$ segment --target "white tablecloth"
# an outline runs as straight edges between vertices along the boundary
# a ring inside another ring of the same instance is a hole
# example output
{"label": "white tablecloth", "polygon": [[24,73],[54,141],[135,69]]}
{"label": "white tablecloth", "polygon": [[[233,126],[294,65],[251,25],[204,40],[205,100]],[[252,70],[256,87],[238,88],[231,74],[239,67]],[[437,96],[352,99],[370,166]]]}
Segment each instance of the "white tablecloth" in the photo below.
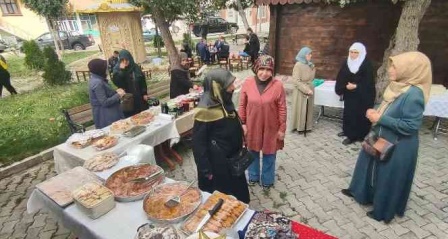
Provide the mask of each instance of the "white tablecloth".
{"label": "white tablecloth", "polygon": [[[139,226],[149,222],[143,209],[143,201],[130,202],[124,203],[117,202],[116,207],[106,214],[95,220],[91,219],[79,210],[76,205],[72,204],[64,209],[60,207],[39,190],[35,189],[32,193],[27,204],[27,209],[28,213],[33,213],[44,207],[51,211],[58,221],[62,222],[66,228],[73,232],[78,238],[83,239],[133,239]],[[255,211],[248,209],[233,230],[243,230],[250,220]],[[210,195],[209,193],[203,192],[203,203]],[[167,183],[174,180],[166,179]],[[175,226],[179,227],[180,223]]]}
{"label": "white tablecloth", "polygon": [[448,93],[437,95],[432,95],[429,100],[425,107],[425,110],[423,114],[426,116],[434,116],[442,118],[448,118]]}
{"label": "white tablecloth", "polygon": [[[77,149],[70,146],[65,143],[56,146],[53,153],[55,164],[55,169],[58,174],[78,166],[82,166],[86,160],[98,154],[105,152],[114,152],[119,154],[130,148],[132,146],[140,144],[155,146],[166,141],[166,140],[173,139],[177,140],[179,136],[175,123],[169,115],[161,114],[156,117],[155,121],[149,124],[145,132],[133,138],[127,138],[123,136],[120,136],[118,144],[112,148],[102,151],[98,151],[90,146],[83,149]],[[103,129],[109,132],[109,126]]]}
{"label": "white tablecloth", "polygon": [[340,97],[336,94],[334,89],[335,87],[335,81],[325,81],[324,83],[316,87],[315,90],[314,104],[318,106],[323,106],[339,108],[343,108],[345,106],[344,105],[343,101],[340,101]]}

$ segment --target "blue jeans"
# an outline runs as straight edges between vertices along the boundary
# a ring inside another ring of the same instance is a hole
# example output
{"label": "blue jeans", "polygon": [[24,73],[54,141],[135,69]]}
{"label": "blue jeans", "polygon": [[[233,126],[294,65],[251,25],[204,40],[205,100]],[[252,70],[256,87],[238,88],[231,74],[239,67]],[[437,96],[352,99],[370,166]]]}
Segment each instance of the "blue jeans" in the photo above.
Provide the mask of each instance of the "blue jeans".
{"label": "blue jeans", "polygon": [[239,56],[245,57],[249,57],[250,55],[245,52],[241,51],[239,52]]}
{"label": "blue jeans", "polygon": [[[275,167],[276,155],[275,153],[273,154],[263,154],[262,164],[261,177],[261,184],[265,186],[270,186],[274,184],[275,178]],[[250,165],[248,169],[249,175],[249,180],[252,181],[260,181],[260,152],[250,150],[251,154],[252,153],[255,158],[251,165]]]}

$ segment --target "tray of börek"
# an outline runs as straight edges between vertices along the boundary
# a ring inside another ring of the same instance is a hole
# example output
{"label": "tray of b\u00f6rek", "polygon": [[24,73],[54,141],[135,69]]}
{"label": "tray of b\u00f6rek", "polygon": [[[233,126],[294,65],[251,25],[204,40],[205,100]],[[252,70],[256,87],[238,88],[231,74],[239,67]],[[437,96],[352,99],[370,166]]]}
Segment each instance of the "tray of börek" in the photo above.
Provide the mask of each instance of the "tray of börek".
{"label": "tray of b\u00f6rek", "polygon": [[231,228],[237,224],[240,219],[249,207],[248,205],[238,200],[234,196],[227,195],[216,190],[193,214],[189,216],[181,226],[181,230],[187,235],[195,233],[198,226],[202,220],[206,215],[217,203],[221,199],[225,200],[221,207],[207,222],[201,229],[204,231],[209,231],[213,232],[218,233],[224,229]]}

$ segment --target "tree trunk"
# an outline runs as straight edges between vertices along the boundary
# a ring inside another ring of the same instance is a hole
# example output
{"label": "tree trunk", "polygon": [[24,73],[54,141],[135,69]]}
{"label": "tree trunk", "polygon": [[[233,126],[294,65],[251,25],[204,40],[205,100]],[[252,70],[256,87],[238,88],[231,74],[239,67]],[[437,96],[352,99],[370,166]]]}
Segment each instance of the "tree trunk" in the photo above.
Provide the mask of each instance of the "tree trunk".
{"label": "tree trunk", "polygon": [[54,25],[54,21],[51,19],[46,18],[47,24],[49,28],[50,33],[52,36],[54,43],[56,51],[57,54],[59,59],[62,59],[62,55],[59,47],[58,40],[56,40],[60,37],[56,36],[56,34]]}
{"label": "tree trunk", "polygon": [[243,8],[240,0],[236,0],[237,8],[238,8],[237,10],[239,14],[240,15],[243,22],[244,26],[246,30],[250,27],[247,20],[245,12]]}
{"label": "tree trunk", "polygon": [[163,23],[165,23],[165,19],[163,15],[160,11],[160,10],[154,7],[153,10],[153,16],[155,21],[156,27],[160,28],[161,35],[163,40],[168,54],[169,60],[171,67],[178,66],[180,66],[180,63],[178,51],[176,47],[173,39],[171,34],[169,30],[169,26]]}
{"label": "tree trunk", "polygon": [[432,0],[407,0],[403,5],[401,14],[396,31],[395,32],[390,41],[389,46],[385,51],[382,64],[377,73],[376,93],[377,91],[376,101],[379,102],[382,100],[382,95],[389,82],[387,71],[388,71],[389,57],[405,52],[417,50],[420,42],[418,34],[420,22]]}
{"label": "tree trunk", "polygon": [[[61,53],[59,59],[62,60],[64,53],[64,46],[61,39],[60,34],[56,34],[57,36],[57,38],[58,44],[60,48],[59,48]],[[59,26],[55,25],[56,32],[59,33],[59,30],[60,32]]]}
{"label": "tree trunk", "polygon": [[[156,44],[158,45],[156,46],[158,51],[158,57],[160,58],[162,56],[161,53],[161,48],[160,44]],[[158,27],[155,28],[156,33],[156,37],[160,36],[159,35]],[[155,20],[154,22],[156,22]]]}

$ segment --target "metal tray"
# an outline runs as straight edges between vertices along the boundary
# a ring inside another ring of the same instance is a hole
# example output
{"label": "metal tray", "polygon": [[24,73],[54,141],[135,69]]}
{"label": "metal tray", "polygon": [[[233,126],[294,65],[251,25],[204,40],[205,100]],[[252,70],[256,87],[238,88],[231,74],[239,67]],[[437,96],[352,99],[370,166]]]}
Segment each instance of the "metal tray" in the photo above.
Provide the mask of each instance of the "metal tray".
{"label": "metal tray", "polygon": [[123,134],[125,137],[129,137],[131,138],[136,136],[146,131],[146,126],[135,126],[130,129],[124,132]]}
{"label": "metal tray", "polygon": [[[150,166],[154,166],[158,168],[158,170],[161,170],[162,172],[159,177],[158,183],[155,184],[155,186],[142,193],[138,195],[126,197],[118,196],[114,195],[115,200],[121,202],[131,202],[143,199],[148,192],[149,192],[155,187],[164,181],[165,177],[163,168],[157,165],[152,165]],[[130,168],[133,168],[146,165],[150,165],[151,164],[136,164],[136,165],[125,167],[115,172],[108,177],[104,185],[106,186],[109,181],[112,177],[120,172]],[[111,191],[113,190],[111,189],[110,189]]]}
{"label": "metal tray", "polygon": [[171,184],[183,184],[186,186],[190,185],[188,184],[190,183],[183,181],[179,181],[181,182],[173,182],[160,184],[152,189],[144,198],[143,203],[143,209],[149,220],[155,223],[165,224],[167,223],[171,223],[173,224],[181,222],[191,214],[195,212],[202,203],[202,192],[196,187],[190,187],[196,189],[199,193],[200,197],[198,202],[197,204],[191,212],[184,215],[183,216],[171,219],[161,219],[155,218],[151,216],[144,210],[144,206],[145,202],[149,196],[151,196],[158,188]]}
{"label": "metal tray", "polygon": [[[189,236],[193,234],[195,232],[191,232],[185,228],[186,223],[202,208],[200,207],[198,207],[194,212],[190,214],[190,216],[185,219],[182,223],[179,230],[187,236]],[[244,206],[244,210],[243,211],[235,221],[230,228],[231,229],[236,225],[237,225],[248,209],[249,207],[249,205],[244,203],[240,201]],[[235,197],[231,195],[226,195],[237,201],[239,200],[235,198]],[[211,196],[216,193],[220,191],[214,191],[212,195]],[[226,228],[222,228],[221,230],[228,229]],[[203,203],[201,206],[204,205]]]}

